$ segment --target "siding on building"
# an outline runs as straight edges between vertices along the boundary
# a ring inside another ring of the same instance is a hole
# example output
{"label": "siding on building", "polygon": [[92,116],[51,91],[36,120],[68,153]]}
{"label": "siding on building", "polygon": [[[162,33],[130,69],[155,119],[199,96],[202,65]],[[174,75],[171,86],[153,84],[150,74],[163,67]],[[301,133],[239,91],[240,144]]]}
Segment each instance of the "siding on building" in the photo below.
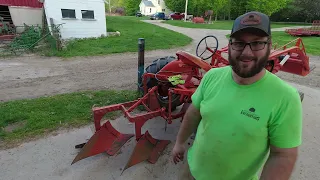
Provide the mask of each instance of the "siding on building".
{"label": "siding on building", "polygon": [[[50,26],[50,18],[52,18],[55,25],[62,24],[60,30],[62,39],[75,38],[80,38],[99,37],[103,35],[106,36],[107,34],[106,24],[105,9],[105,5],[103,0],[46,0],[44,6],[47,18],[48,25]],[[61,9],[68,9],[75,10],[75,18],[63,18]],[[94,11],[94,19],[83,19],[81,10],[87,10]]]}

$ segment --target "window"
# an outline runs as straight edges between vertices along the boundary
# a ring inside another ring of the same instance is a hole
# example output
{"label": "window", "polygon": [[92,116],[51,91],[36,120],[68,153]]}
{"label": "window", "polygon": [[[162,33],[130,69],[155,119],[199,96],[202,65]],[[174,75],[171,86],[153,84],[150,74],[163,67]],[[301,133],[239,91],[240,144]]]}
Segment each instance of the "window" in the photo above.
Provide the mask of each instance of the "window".
{"label": "window", "polygon": [[160,0],[158,0],[158,4],[160,5]]}
{"label": "window", "polygon": [[150,9],[150,14],[151,12],[151,7]]}
{"label": "window", "polygon": [[94,19],[94,11],[90,10],[81,10],[83,20],[84,19]]}
{"label": "window", "polygon": [[165,12],[165,9],[162,9],[162,12]]}
{"label": "window", "polygon": [[62,18],[74,18],[75,20],[76,16],[75,11],[74,9],[61,9],[62,14]]}

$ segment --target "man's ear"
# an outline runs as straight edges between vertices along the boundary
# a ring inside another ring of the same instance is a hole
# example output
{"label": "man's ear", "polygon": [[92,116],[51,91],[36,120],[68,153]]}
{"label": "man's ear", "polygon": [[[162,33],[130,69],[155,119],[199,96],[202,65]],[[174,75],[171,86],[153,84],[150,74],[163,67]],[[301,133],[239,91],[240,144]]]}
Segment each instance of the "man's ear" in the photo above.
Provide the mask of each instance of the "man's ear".
{"label": "man's ear", "polygon": [[270,50],[272,47],[273,42],[272,41],[272,37],[270,35],[269,46]]}
{"label": "man's ear", "polygon": [[269,49],[272,49],[272,41],[270,41],[269,45]]}

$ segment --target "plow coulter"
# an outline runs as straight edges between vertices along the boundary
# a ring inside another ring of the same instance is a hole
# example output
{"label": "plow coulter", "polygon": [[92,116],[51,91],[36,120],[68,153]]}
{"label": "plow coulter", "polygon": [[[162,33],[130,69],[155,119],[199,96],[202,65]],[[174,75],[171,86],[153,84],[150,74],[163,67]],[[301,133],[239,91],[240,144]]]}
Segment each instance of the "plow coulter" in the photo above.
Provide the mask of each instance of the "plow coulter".
{"label": "plow coulter", "polygon": [[[142,83],[140,88],[143,93],[143,96],[134,101],[101,107],[94,107],[92,110],[95,128],[95,132],[88,142],[83,144],[77,145],[76,148],[81,148],[81,150],[72,163],[73,164],[85,158],[102,153],[106,153],[111,156],[114,156],[128,140],[134,137],[136,141],[136,145],[129,160],[123,169],[123,171],[141,162],[146,161],[154,164],[171,141],[153,138],[148,130],[142,133],[142,128],[147,121],[156,117],[160,117],[165,121],[165,125],[170,124],[175,120],[179,119],[183,122],[183,117],[191,101],[191,97],[199,85],[204,74],[211,69],[230,65],[224,55],[228,54],[228,46],[218,50],[218,40],[213,36],[205,36],[199,43],[196,50],[196,56],[184,51],[180,51],[176,53],[176,58],[171,56],[156,60],[149,66],[146,69],[142,76]],[[281,47],[272,49],[268,62],[265,68],[272,73],[276,73],[280,71],[302,76],[308,75],[310,71],[309,62],[309,58],[306,53],[302,40],[299,38]],[[102,119],[107,112],[122,111],[127,120],[134,125],[134,134],[124,134],[113,127],[109,121],[102,124]],[[207,43],[210,39],[216,46],[209,47]],[[143,107],[145,111],[134,113],[139,107]],[[207,57],[201,57],[206,52],[211,54]],[[204,61],[211,58],[210,62]]]}

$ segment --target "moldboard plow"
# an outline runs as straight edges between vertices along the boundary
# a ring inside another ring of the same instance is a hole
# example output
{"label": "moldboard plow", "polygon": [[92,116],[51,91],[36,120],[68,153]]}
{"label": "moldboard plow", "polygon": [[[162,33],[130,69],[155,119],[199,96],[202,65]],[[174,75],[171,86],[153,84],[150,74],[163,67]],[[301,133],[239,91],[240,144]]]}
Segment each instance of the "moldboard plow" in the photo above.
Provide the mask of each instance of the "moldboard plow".
{"label": "moldboard plow", "polygon": [[[157,117],[161,117],[165,120],[166,124],[170,124],[175,120],[181,118],[182,122],[186,110],[191,102],[191,97],[199,85],[204,74],[211,69],[228,66],[229,62],[223,55],[228,54],[228,46],[218,50],[218,39],[214,36],[205,36],[199,43],[196,50],[196,56],[186,52],[180,51],[176,53],[177,58],[170,56],[155,60],[151,65],[147,67],[145,73],[143,68],[144,50],[144,45],[143,40],[139,39],[139,67],[138,80],[139,84],[138,89],[143,92],[143,96],[134,101],[101,107],[95,107],[92,109],[95,128],[95,132],[88,142],[83,144],[77,145],[76,148],[82,148],[71,164],[73,164],[85,158],[106,152],[109,156],[114,156],[130,138],[135,137],[136,145],[128,162],[123,171],[132,166],[144,161],[152,163],[156,163],[161,154],[170,142],[169,140],[162,140],[152,137],[148,130],[143,135],[141,129],[146,122],[151,119]],[[310,73],[309,58],[306,53],[302,40],[299,38],[281,47],[272,49],[268,62],[265,67],[269,72],[276,73],[281,71],[301,76],[305,76]],[[115,129],[108,121],[101,125],[101,121],[105,114],[114,111],[122,111],[129,122],[134,123],[134,134],[124,134]],[[139,107],[144,107],[145,111],[139,114],[132,114]],[[216,46],[210,48],[206,42],[211,40]],[[210,53],[209,57],[203,57],[206,51]],[[181,106],[180,110],[175,111],[178,106]],[[211,58],[211,62],[204,61]],[[300,93],[302,99],[304,93]],[[202,46],[204,50],[200,51]]]}

